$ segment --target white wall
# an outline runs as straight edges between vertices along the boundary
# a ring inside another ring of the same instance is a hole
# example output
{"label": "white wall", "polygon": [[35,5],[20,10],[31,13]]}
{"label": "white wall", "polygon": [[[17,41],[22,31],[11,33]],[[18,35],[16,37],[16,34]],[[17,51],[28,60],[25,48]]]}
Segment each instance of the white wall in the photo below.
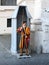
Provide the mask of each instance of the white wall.
{"label": "white wall", "polygon": [[11,34],[11,27],[8,27],[7,29],[7,19],[12,17],[12,15],[16,7],[17,6],[0,6],[0,34]]}
{"label": "white wall", "polygon": [[43,35],[42,41],[43,51],[41,52],[45,53],[49,53],[49,11],[48,13],[49,9],[49,0],[42,0],[42,15],[41,13],[42,25],[43,32],[42,37]]}
{"label": "white wall", "polygon": [[41,17],[41,1],[43,0],[35,0],[34,5],[34,17],[32,18],[36,19],[40,19]]}
{"label": "white wall", "polygon": [[[42,51],[43,53],[49,53],[49,0],[42,0],[41,4],[42,3],[41,9],[39,8],[39,6],[35,6],[35,9],[34,10],[36,11],[34,13],[35,15],[34,15],[34,19],[36,19],[36,21],[34,20],[35,24],[38,24],[38,18],[41,19],[39,20],[40,23],[40,20],[41,20],[41,28],[43,29],[41,31],[38,31],[38,27],[40,29],[39,25],[36,25],[34,27],[36,31],[35,32],[35,34],[34,35],[35,37],[34,37],[35,41],[34,41],[34,44],[35,44],[34,47],[38,54],[40,52],[41,49],[40,49],[40,44],[42,46]],[[42,11],[40,12],[40,11]],[[36,2],[37,3],[37,2]],[[46,4],[46,5],[45,5]],[[37,30],[36,29],[37,29]],[[33,38],[32,38],[33,39]],[[37,48],[36,48],[37,47]],[[37,49],[37,50],[36,49]]]}
{"label": "white wall", "polygon": [[17,4],[18,4],[23,0],[17,0]]}

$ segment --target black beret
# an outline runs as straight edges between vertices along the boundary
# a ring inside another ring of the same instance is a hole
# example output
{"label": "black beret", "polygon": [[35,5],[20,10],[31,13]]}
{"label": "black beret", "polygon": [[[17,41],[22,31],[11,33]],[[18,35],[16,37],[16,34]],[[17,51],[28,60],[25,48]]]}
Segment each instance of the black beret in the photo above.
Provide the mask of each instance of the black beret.
{"label": "black beret", "polygon": [[23,21],[23,24],[27,22],[28,21]]}

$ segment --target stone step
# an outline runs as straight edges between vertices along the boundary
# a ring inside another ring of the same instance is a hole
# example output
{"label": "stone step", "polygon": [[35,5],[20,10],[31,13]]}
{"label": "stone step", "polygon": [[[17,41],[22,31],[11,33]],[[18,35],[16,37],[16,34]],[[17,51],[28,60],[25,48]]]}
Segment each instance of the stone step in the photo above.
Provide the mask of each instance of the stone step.
{"label": "stone step", "polygon": [[28,56],[24,54],[22,55],[24,56],[20,56],[20,54],[17,54],[17,58],[21,59],[24,58],[31,58],[31,55],[28,55]]}

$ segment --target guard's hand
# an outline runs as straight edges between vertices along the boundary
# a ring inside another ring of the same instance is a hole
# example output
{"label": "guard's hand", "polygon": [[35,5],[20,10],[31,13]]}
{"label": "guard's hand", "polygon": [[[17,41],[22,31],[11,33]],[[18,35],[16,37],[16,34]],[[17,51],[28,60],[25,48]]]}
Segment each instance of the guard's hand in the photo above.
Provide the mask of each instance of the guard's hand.
{"label": "guard's hand", "polygon": [[24,37],[27,38],[27,36]]}

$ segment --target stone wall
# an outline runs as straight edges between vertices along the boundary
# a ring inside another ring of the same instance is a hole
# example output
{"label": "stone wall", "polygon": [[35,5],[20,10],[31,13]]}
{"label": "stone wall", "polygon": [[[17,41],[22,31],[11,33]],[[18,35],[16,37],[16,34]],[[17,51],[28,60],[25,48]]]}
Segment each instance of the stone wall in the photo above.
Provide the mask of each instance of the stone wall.
{"label": "stone wall", "polygon": [[11,34],[11,27],[7,28],[7,19],[11,18],[14,11],[16,7],[17,6],[0,6],[0,35],[3,34]]}

